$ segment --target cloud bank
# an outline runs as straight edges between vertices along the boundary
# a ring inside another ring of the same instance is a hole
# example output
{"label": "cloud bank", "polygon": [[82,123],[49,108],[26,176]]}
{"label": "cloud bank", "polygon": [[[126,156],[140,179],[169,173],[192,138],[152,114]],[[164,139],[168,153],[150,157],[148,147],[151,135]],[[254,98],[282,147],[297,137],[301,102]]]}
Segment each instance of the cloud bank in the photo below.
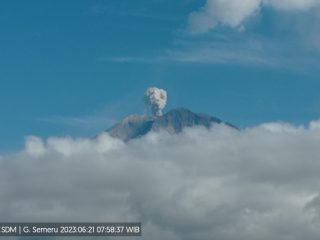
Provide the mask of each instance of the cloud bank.
{"label": "cloud bank", "polygon": [[141,221],[143,225],[143,239],[159,239],[186,240],[190,239],[251,240],[289,239],[294,240],[308,239],[313,240],[320,239],[320,147],[320,122],[311,122],[308,128],[294,126],[284,123],[267,123],[253,128],[237,131],[221,125],[214,126],[209,130],[202,128],[190,128],[177,135],[170,135],[166,132],[150,133],[146,136],[126,144],[104,133],[95,139],[50,138],[45,140],[32,136],[26,139],[25,149],[21,152],[0,157],[0,218],[2,222],[23,221]]}
{"label": "cloud bank", "polygon": [[318,0],[247,0],[207,0],[205,6],[199,10],[190,14],[189,19],[189,28],[192,33],[204,33],[210,30],[215,28],[219,24],[235,28],[243,29],[243,23],[260,12],[261,8],[266,7],[270,7],[280,11],[306,11],[311,9],[320,5],[320,1]]}

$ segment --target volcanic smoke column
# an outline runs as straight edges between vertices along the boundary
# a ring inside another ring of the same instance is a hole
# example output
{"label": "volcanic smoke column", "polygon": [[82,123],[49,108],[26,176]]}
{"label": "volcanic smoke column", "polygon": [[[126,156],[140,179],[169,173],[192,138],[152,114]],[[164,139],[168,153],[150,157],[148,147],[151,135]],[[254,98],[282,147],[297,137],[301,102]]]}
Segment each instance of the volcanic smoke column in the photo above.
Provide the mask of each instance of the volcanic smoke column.
{"label": "volcanic smoke column", "polygon": [[166,106],[167,98],[167,93],[165,90],[154,87],[151,87],[147,89],[145,93],[145,103],[150,107],[152,112],[155,117],[158,117],[162,115],[162,111],[165,106]]}

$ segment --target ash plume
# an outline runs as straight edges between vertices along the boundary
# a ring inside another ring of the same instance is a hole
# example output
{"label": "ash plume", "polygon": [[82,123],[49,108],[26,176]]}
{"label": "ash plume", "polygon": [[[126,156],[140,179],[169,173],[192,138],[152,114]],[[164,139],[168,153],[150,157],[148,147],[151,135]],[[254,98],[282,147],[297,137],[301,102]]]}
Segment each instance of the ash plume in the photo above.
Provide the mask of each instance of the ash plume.
{"label": "ash plume", "polygon": [[151,87],[146,90],[144,99],[147,106],[149,106],[151,110],[153,115],[156,117],[158,117],[162,115],[162,111],[166,105],[167,99],[167,93],[165,90],[154,87]]}

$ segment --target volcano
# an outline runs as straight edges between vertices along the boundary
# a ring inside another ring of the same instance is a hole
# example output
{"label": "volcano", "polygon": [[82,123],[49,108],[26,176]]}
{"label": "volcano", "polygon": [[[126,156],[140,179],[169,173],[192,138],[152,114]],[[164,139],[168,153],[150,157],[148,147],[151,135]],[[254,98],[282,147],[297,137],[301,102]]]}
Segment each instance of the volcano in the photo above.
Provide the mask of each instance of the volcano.
{"label": "volcano", "polygon": [[163,130],[167,131],[172,134],[176,134],[181,132],[185,127],[203,126],[209,128],[214,124],[224,124],[229,127],[237,129],[235,126],[227,122],[225,122],[220,119],[207,114],[201,113],[195,113],[185,108],[177,108],[169,111],[163,115],[156,117],[152,117],[144,115],[131,115],[125,118],[120,122],[116,124],[106,131],[112,136],[120,139],[126,141],[144,136],[151,131],[158,131]]}

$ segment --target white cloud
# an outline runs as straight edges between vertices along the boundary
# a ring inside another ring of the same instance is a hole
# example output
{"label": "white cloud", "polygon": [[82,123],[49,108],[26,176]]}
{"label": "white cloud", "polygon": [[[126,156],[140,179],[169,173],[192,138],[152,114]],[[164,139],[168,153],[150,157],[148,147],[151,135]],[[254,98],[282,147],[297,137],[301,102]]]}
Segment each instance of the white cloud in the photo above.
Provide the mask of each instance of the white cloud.
{"label": "white cloud", "polygon": [[44,143],[43,142],[40,138],[33,136],[29,136],[26,140],[25,149],[26,153],[27,153],[32,156],[36,156],[34,157],[40,156],[45,153]]}
{"label": "white cloud", "polygon": [[317,6],[320,2],[319,0],[280,0],[282,1],[276,0],[266,0],[263,2],[267,5],[270,5],[276,9],[280,10],[291,11],[303,11],[308,10]]}
{"label": "white cloud", "polygon": [[215,27],[219,23],[233,27],[240,27],[247,18],[251,17],[254,12],[258,11],[260,6],[260,0],[207,0],[205,7],[199,11],[195,12],[190,15],[190,30],[195,33],[199,33],[206,32],[211,29]]}
{"label": "white cloud", "polygon": [[179,135],[171,135],[165,132],[151,133],[143,138],[132,141],[126,144],[105,134],[95,139],[50,138],[45,141],[36,137],[27,138],[25,149],[17,154],[0,156],[0,217],[2,221],[141,221],[143,225],[143,239],[172,239],[179,240],[216,238],[221,240],[228,239],[244,240],[287,239],[297,240],[304,239],[313,240],[320,238],[320,213],[319,194],[320,176],[319,148],[320,134],[319,122],[312,122],[308,128],[298,127],[283,123],[269,123],[249,129],[238,131],[222,126],[215,126],[209,130],[202,128],[187,129]]}
{"label": "white cloud", "polygon": [[197,11],[190,14],[189,19],[189,28],[192,33],[204,33],[214,28],[219,24],[220,24],[235,28],[243,29],[243,23],[248,19],[258,13],[262,7],[267,6],[272,7],[277,10],[290,11],[303,11],[308,10],[315,7],[320,4],[319,0],[249,0],[207,0],[205,6],[201,9]]}
{"label": "white cloud", "polygon": [[310,124],[310,129],[315,130],[319,129],[320,131],[320,121],[312,121]]}

